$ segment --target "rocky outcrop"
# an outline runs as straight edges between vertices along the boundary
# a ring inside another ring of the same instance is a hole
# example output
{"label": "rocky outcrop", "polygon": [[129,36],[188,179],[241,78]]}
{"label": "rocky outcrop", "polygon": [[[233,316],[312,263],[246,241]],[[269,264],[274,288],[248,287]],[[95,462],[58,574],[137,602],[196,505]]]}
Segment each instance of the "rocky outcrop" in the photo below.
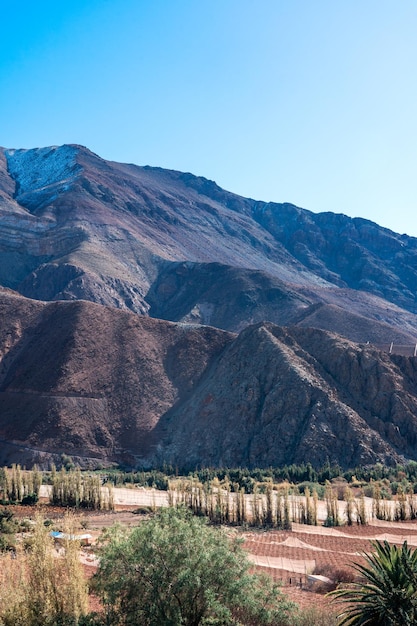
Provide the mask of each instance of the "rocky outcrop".
{"label": "rocky outcrop", "polygon": [[[334,335],[313,329],[289,328],[283,329],[269,323],[246,328],[223,353],[216,367],[181,408],[169,413],[168,418],[178,425],[162,452],[164,457],[176,462],[181,458],[192,467],[203,459],[203,464],[211,465],[240,466],[272,466],[309,461],[317,466],[329,460],[345,467],[377,462],[388,463],[406,458],[415,458],[417,426],[417,367],[414,359],[398,358],[394,361],[389,355],[367,348],[361,348]],[[195,446],[189,446],[190,439],[197,442]]]}

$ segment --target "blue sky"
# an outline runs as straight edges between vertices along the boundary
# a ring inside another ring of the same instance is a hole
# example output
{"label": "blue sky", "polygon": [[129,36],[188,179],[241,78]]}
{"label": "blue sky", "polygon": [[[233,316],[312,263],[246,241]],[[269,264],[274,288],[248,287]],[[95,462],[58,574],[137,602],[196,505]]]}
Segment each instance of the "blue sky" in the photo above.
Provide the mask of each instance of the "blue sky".
{"label": "blue sky", "polygon": [[267,201],[290,202],[313,211],[329,211],[367,218],[393,230],[417,236],[417,2],[411,0],[181,0],[25,0],[3,3],[0,31],[0,145],[11,148],[25,148],[72,143],[83,144],[106,159],[188,171],[215,180],[220,186],[245,196]]}

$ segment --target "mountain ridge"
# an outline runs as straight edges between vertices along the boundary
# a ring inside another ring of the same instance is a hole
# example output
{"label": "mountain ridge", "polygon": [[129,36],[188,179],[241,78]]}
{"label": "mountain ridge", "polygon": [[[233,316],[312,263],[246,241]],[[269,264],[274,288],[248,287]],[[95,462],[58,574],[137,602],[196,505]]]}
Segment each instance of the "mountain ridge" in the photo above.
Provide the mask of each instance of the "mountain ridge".
{"label": "mountain ridge", "polygon": [[[245,323],[245,305],[261,311],[263,318],[280,323],[275,303],[256,302],[261,291],[244,277],[251,271],[263,272],[263,282],[281,281],[281,291],[287,290],[288,311],[283,311],[283,319],[297,314],[302,301],[307,307],[318,303],[333,304],[334,296],[328,291],[335,288],[361,293],[362,305],[358,311],[355,298],[346,295],[347,306],[339,299],[340,308],[393,326],[398,334],[409,326],[409,338],[416,335],[417,239],[396,234],[369,221],[335,214],[315,214],[287,203],[280,204],[247,199],[223,190],[213,181],[172,170],[108,162],[79,145],[27,150],[2,151],[0,179],[0,243],[3,260],[0,283],[29,297],[42,300],[84,299],[144,314],[167,315],[172,303],[160,296],[178,267],[192,265],[198,283],[198,272],[211,267],[211,283],[221,283],[222,268],[229,268],[245,291],[241,302],[229,302],[230,315],[217,315],[216,324],[222,328],[239,331]],[[212,300],[192,302],[188,293],[189,307],[182,303],[182,321],[195,318],[201,323],[213,323],[202,311],[216,308]],[[22,194],[11,192],[13,177],[21,181]],[[187,288],[177,272],[176,280],[179,290],[185,293]],[[398,323],[393,304],[402,309],[402,322]],[[343,322],[338,325],[334,319],[333,328],[343,335]],[[247,323],[261,321],[255,316],[249,316]],[[377,305],[375,296],[383,299]],[[227,289],[222,298],[227,301]]]}
{"label": "mountain ridge", "polygon": [[368,346],[360,346],[332,333],[312,328],[280,327],[265,321],[245,328],[239,335],[210,327],[163,321],[85,301],[38,302],[1,289],[0,298],[0,463],[46,464],[63,453],[73,456],[83,465],[116,463],[134,467],[160,467],[165,462],[188,469],[198,466],[231,466],[264,467],[309,461],[317,468],[329,460],[347,468],[359,464],[403,462],[417,457],[417,364],[414,358],[390,355]]}
{"label": "mountain ridge", "polygon": [[[153,467],[167,462],[191,468],[201,464],[263,466],[309,461],[316,466],[330,460],[346,467],[360,463],[417,461],[417,364],[412,351],[417,342],[417,239],[385,229],[370,221],[331,213],[316,214],[288,203],[273,203],[244,198],[220,188],[214,181],[173,170],[106,161],[80,145],[23,150],[0,150],[0,462],[44,463],[65,452],[83,464],[115,462],[134,467]],[[411,356],[400,356],[405,344]]]}

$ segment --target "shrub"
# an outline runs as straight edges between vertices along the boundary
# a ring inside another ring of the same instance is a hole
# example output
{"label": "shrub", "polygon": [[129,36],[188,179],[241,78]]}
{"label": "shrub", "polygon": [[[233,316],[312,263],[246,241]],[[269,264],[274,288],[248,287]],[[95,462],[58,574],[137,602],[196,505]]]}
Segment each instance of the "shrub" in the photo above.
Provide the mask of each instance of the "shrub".
{"label": "shrub", "polygon": [[37,503],[38,501],[38,495],[36,494],[28,494],[22,498],[21,503],[23,505],[33,505]]}
{"label": "shrub", "polygon": [[107,534],[108,540],[101,552],[99,569],[95,577],[95,590],[99,593],[107,613],[106,618],[112,625],[140,624],[144,626],[198,626],[202,624],[238,624],[250,626],[277,626],[288,622],[289,611],[294,607],[270,580],[250,573],[250,563],[238,540],[229,538],[221,529],[208,526],[206,519],[196,517],[184,508],[169,508],[163,510],[131,531],[114,528]]}
{"label": "shrub", "polygon": [[[69,540],[64,545],[64,554],[58,558],[54,556],[53,542],[48,530],[44,525],[42,517],[38,517],[35,524],[32,537],[26,552],[18,548],[16,559],[6,555],[0,557],[0,625],[5,626],[55,626],[76,625],[79,618],[87,612],[87,586],[79,556],[79,547],[77,542]],[[70,534],[74,532],[71,519],[67,517],[64,530]]]}
{"label": "shrub", "polygon": [[335,613],[330,610],[326,610],[325,613],[322,608],[316,608],[315,607],[311,608],[305,609],[299,612],[292,622],[292,626],[337,626],[337,618]]}

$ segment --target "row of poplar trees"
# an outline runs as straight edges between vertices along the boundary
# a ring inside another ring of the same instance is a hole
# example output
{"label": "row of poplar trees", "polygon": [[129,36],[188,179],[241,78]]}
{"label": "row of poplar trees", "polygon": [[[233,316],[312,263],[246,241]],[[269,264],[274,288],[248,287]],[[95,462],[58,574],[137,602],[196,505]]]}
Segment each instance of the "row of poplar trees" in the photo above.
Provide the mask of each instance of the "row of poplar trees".
{"label": "row of poplar trees", "polygon": [[[59,506],[100,510],[112,510],[114,506],[113,491],[110,483],[103,487],[100,475],[82,472],[79,468],[68,470],[64,468],[58,471],[53,465],[47,479],[50,484],[50,500],[51,504]],[[12,465],[11,468],[4,467],[0,469],[0,502],[4,504],[15,503],[32,504],[38,500],[41,486],[43,481],[43,474],[36,466],[31,470],[22,469],[19,465]]]}

